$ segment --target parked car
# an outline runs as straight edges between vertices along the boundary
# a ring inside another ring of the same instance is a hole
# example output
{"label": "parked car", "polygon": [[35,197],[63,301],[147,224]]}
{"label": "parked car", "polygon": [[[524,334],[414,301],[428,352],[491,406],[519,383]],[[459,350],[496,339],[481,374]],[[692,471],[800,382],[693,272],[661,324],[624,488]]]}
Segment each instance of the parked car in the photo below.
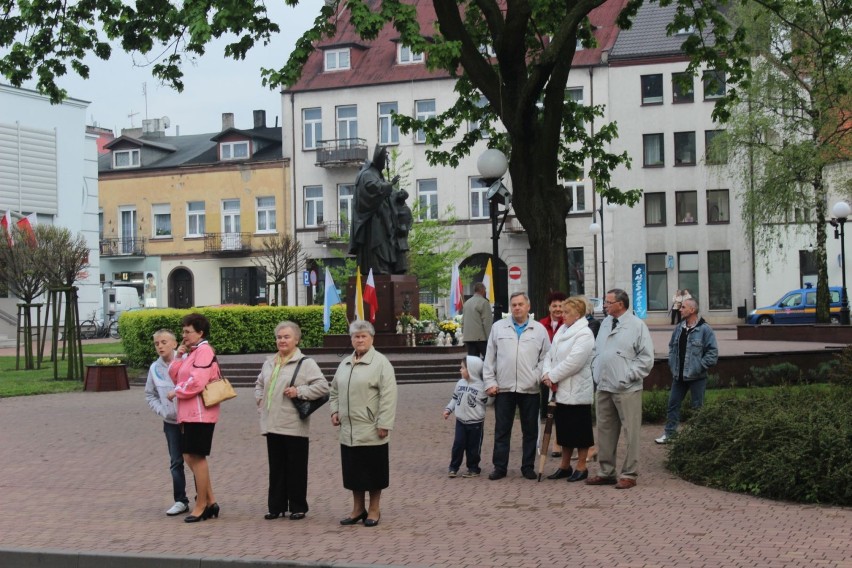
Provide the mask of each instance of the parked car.
{"label": "parked car", "polygon": [[[809,324],[816,323],[816,289],[812,287],[806,287],[788,292],[774,304],[753,310],[747,318],[746,323],[751,325],[786,324]],[[830,320],[832,324],[840,324],[840,315],[842,291],[842,287],[830,287]]]}

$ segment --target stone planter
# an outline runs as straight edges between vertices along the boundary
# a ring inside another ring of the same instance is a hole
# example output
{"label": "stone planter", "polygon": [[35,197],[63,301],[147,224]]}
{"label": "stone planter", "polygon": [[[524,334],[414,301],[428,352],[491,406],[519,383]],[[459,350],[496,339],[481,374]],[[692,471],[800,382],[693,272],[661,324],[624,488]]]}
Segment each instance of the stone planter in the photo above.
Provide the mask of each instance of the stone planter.
{"label": "stone planter", "polygon": [[84,380],[84,391],[93,391],[95,392],[125,390],[129,389],[129,381],[127,373],[127,365],[86,365],[86,372]]}

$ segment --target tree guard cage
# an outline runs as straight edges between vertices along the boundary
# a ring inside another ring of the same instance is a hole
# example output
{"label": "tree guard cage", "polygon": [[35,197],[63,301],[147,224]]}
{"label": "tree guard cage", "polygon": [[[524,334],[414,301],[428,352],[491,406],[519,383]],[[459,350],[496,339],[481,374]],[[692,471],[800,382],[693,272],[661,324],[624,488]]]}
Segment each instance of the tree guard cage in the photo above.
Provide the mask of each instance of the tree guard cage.
{"label": "tree guard cage", "polygon": [[[54,373],[54,380],[58,379],[58,369],[60,357],[58,343],[62,342],[61,360],[65,360],[67,353],[67,379],[83,381],[84,377],[84,364],[82,350],[82,344],[79,329],[80,322],[78,301],[77,286],[66,287],[50,288],[48,292],[48,301],[45,315],[44,336],[49,324],[51,329],[51,352],[50,359],[53,363]],[[60,316],[63,312],[64,305],[64,325]],[[42,340],[41,346],[42,350],[47,341]]]}
{"label": "tree guard cage", "polygon": [[[34,331],[33,329],[32,307],[36,309],[36,316],[35,320],[37,325],[40,321],[42,303],[26,304],[22,303],[17,305],[16,370],[20,370],[21,354],[21,350],[23,347],[24,357],[24,369],[28,370],[32,369],[41,368],[42,337],[37,326]],[[37,345],[36,352],[33,351],[33,338],[35,337]],[[34,359],[38,353],[38,360]]]}

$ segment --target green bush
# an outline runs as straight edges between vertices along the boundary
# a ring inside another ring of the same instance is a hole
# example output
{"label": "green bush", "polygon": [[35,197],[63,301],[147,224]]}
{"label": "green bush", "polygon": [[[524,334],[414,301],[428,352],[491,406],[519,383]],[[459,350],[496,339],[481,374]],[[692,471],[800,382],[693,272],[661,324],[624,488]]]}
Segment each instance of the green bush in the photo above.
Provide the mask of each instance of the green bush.
{"label": "green bush", "polygon": [[[157,356],[152,343],[152,334],[159,329],[170,329],[180,338],[182,316],[195,311],[206,316],[211,323],[210,342],[219,354],[275,352],[274,328],[280,321],[289,320],[298,324],[302,331],[301,347],[316,347],[321,345],[323,336],[323,306],[229,306],[212,308],[140,310],[122,313],[119,322],[119,329],[129,364],[136,367],[147,367]],[[347,323],[344,306],[332,306],[330,334],[347,334]]]}
{"label": "green bush", "polygon": [[779,364],[762,367],[750,367],[750,374],[752,378],[751,386],[759,387],[785,385],[793,385],[801,383],[802,374],[799,368],[795,365],[789,362],[779,363]]}
{"label": "green bush", "polygon": [[669,394],[669,390],[661,389],[655,387],[651,390],[647,390],[643,392],[643,401],[642,418],[644,423],[658,423],[664,421],[666,417]]}
{"label": "green bush", "polygon": [[831,363],[827,370],[826,377],[828,381],[839,386],[852,387],[852,346],[848,346],[835,356],[835,358]]}
{"label": "green bush", "polygon": [[437,314],[436,310],[434,306],[430,304],[425,304],[421,303],[419,306],[420,311],[420,315],[419,319],[422,321],[430,321],[437,322]]}
{"label": "green bush", "polygon": [[728,394],[708,403],[679,434],[669,446],[667,467],[687,480],[703,485],[774,499],[852,506],[852,400],[846,388],[830,385],[814,385],[805,387],[790,387],[771,390],[754,389],[741,396]]}

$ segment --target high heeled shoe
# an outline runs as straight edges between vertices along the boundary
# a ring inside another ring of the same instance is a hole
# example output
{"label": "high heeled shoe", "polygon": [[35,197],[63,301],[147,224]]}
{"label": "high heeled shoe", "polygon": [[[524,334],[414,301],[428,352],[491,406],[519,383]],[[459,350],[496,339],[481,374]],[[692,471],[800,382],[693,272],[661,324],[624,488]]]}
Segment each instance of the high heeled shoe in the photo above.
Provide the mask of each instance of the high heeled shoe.
{"label": "high heeled shoe", "polygon": [[374,527],[378,525],[380,521],[380,516],[378,519],[374,519],[366,518],[364,521],[364,526],[367,527]]}
{"label": "high heeled shoe", "polygon": [[339,520],[340,525],[347,526],[356,524],[366,519],[368,514],[366,510],[359,515],[353,518],[349,517]]}
{"label": "high heeled shoe", "polygon": [[212,517],[218,518],[220,510],[218,503],[214,503],[206,507],[204,512],[202,516],[204,516],[204,520],[208,519]]}
{"label": "high heeled shoe", "polygon": [[199,515],[194,515],[190,514],[184,518],[184,522],[189,523],[196,523],[202,521],[208,520],[208,510],[206,507],[203,512]]}

